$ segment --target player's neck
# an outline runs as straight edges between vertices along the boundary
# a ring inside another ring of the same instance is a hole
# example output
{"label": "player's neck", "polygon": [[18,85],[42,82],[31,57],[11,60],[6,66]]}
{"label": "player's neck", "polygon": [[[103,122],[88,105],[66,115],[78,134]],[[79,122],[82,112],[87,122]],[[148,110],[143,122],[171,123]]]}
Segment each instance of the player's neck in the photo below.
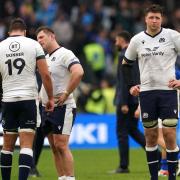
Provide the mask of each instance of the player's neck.
{"label": "player's neck", "polygon": [[25,31],[15,30],[17,31],[13,31],[9,32],[9,36],[25,36],[26,34],[26,32]]}
{"label": "player's neck", "polygon": [[56,50],[57,49],[61,47],[58,43],[54,43],[49,47],[48,52],[48,54],[50,54]]}
{"label": "player's neck", "polygon": [[146,33],[150,35],[150,36],[154,36],[160,32],[161,30],[161,26],[160,28],[155,30],[148,28],[146,29]]}

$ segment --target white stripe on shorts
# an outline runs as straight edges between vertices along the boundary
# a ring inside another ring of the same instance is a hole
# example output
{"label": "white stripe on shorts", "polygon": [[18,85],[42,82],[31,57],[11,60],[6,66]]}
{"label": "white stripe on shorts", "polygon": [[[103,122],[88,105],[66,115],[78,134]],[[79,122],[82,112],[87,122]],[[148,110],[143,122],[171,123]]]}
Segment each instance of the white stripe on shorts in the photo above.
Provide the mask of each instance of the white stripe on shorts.
{"label": "white stripe on shorts", "polygon": [[66,106],[65,116],[64,119],[64,123],[62,131],[62,134],[69,135],[70,135],[72,127],[73,121],[73,113],[72,112],[73,108],[69,107]]}

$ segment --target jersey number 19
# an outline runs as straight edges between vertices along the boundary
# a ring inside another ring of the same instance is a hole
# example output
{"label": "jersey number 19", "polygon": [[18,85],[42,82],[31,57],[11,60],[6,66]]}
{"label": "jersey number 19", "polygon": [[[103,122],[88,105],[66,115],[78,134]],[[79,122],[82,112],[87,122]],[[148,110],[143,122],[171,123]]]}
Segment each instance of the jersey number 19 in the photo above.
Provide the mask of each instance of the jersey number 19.
{"label": "jersey number 19", "polygon": [[17,74],[21,74],[21,73],[23,70],[25,66],[25,62],[24,59],[20,58],[18,58],[13,61],[10,59],[9,59],[4,63],[8,65],[8,71],[9,75],[12,75],[13,67],[17,69],[18,69],[18,70]]}

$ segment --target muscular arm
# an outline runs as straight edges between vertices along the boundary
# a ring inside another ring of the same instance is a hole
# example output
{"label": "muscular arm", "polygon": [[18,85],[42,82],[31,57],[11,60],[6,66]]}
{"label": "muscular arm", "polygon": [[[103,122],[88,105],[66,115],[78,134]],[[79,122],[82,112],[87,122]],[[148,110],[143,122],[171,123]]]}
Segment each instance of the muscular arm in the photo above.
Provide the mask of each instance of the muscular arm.
{"label": "muscular arm", "polygon": [[69,94],[73,92],[74,90],[79,84],[83,76],[84,72],[82,66],[79,64],[75,64],[71,66],[70,71],[71,75],[70,80],[67,87],[66,86],[66,90]]}
{"label": "muscular arm", "polygon": [[71,74],[69,82],[66,88],[66,92],[62,93],[59,97],[58,101],[58,105],[62,106],[64,102],[65,102],[69,95],[70,94],[72,93],[79,84],[81,80],[84,73],[82,66],[79,64],[75,64],[71,66],[70,71]]}
{"label": "muscular arm", "polygon": [[42,82],[47,93],[49,99],[53,98],[53,88],[51,79],[48,69],[46,61],[43,59],[41,59],[37,61],[37,64],[38,70],[40,74],[42,81]]}
{"label": "muscular arm", "polygon": [[47,104],[46,105],[46,110],[48,111],[52,111],[54,107],[53,89],[52,83],[49,71],[48,72],[48,67],[46,61],[43,59],[39,59],[37,62],[37,67],[41,77],[42,81],[43,84],[47,94],[49,100]]}

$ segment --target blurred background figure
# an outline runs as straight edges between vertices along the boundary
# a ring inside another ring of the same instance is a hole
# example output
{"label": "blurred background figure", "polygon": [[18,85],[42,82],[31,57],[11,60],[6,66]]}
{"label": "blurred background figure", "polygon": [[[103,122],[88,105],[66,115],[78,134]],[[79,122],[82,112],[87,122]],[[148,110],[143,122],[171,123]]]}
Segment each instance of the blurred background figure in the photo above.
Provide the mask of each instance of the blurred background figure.
{"label": "blurred background figure", "polygon": [[[116,117],[117,121],[116,126],[116,130],[118,142],[119,158],[119,163],[118,168],[113,172],[118,173],[129,173],[129,136],[128,138],[129,134],[136,142],[140,144],[142,148],[145,148],[145,139],[143,134],[138,128],[138,117],[135,117],[135,113],[138,107],[138,98],[131,95],[129,91],[130,86],[127,82],[123,76],[122,69],[122,61],[127,47],[131,38],[131,34],[126,31],[122,31],[116,36],[115,43],[116,48],[117,47],[118,51],[120,51],[118,60],[117,77],[117,83],[115,99],[116,111]],[[134,78],[132,83],[138,84],[140,83],[139,78],[139,73],[138,66],[135,62],[131,67],[126,67],[131,69],[131,73],[133,73],[133,78]]]}

